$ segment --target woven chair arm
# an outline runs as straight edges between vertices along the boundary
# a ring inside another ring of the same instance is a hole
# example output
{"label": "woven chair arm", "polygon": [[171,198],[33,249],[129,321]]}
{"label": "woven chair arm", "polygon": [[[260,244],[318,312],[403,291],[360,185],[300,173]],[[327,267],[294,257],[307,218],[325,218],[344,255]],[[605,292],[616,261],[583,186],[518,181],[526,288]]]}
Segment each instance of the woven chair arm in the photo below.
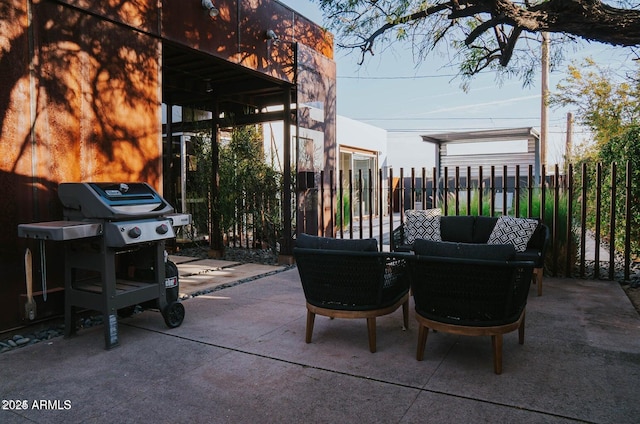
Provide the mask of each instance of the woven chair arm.
{"label": "woven chair arm", "polygon": [[396,251],[399,247],[404,245],[405,243],[404,224],[401,224],[401,225],[395,228],[392,233],[391,238],[391,249],[392,251]]}

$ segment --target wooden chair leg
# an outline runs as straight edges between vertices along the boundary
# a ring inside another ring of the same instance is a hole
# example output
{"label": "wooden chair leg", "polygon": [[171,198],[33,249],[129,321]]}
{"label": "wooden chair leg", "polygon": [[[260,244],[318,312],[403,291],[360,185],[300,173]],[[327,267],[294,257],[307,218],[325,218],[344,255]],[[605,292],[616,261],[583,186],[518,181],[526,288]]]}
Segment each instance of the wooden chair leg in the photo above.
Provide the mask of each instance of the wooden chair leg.
{"label": "wooden chair leg", "polygon": [[537,285],[537,295],[540,296],[542,295],[542,288],[543,272],[543,268],[534,268],[533,278],[533,282]]}
{"label": "wooden chair leg", "polygon": [[373,317],[371,318],[367,318],[368,335],[369,343],[369,347],[371,352],[374,353],[376,352],[376,319],[377,318]]}
{"label": "wooden chair leg", "polygon": [[525,328],[525,323],[526,315],[523,315],[519,328],[518,327],[519,344],[522,345],[524,344]]}
{"label": "wooden chair leg", "polygon": [[491,335],[492,341],[493,351],[494,367],[494,371],[497,375],[502,373],[502,353],[503,337],[502,333],[497,335]]}
{"label": "wooden chair leg", "polygon": [[307,313],[306,331],[305,338],[306,343],[310,343],[312,339],[312,334],[314,326],[315,315],[316,314],[308,310]]}
{"label": "wooden chair leg", "polygon": [[409,323],[409,302],[408,300],[402,305],[403,313],[403,318],[404,330],[408,329]]}
{"label": "wooden chair leg", "polygon": [[429,329],[423,325],[419,324],[419,330],[417,350],[416,358],[418,361],[422,361],[424,356],[425,347]]}

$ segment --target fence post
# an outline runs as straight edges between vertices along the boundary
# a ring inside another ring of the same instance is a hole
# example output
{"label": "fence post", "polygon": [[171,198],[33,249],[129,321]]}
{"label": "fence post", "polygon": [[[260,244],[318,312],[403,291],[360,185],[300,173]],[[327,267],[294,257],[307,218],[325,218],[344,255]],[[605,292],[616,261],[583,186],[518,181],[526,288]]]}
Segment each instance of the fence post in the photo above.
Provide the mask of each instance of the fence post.
{"label": "fence post", "polygon": [[[378,171],[378,192],[379,206],[378,210],[379,220],[379,250],[382,251],[383,247],[383,173],[381,167]],[[390,235],[390,248],[392,251],[395,249],[392,232]]]}
{"label": "fence post", "polygon": [[467,178],[466,187],[467,191],[466,208],[467,212],[466,213],[468,216],[471,215],[471,198],[472,194],[471,189],[472,189],[471,184],[471,167],[467,165]]}
{"label": "fence post", "polygon": [[360,239],[362,239],[363,233],[362,221],[363,219],[363,186],[362,173],[362,169],[358,169],[358,189],[357,194],[359,221],[359,233]]}
{"label": "fence post", "polygon": [[[559,179],[559,168],[558,164],[555,164],[554,176],[553,193],[553,219],[552,217],[553,225],[553,239],[557,241],[559,234],[559,192],[560,188]],[[558,265],[558,249],[559,247],[556,241],[553,248],[553,263],[554,275],[557,275]],[[566,248],[568,252],[569,247],[567,244]]]}
{"label": "fence post", "polygon": [[515,215],[516,217],[520,217],[520,165],[516,165],[515,170],[514,194],[514,201]]}
{"label": "fence post", "polygon": [[624,263],[624,280],[627,281],[630,279],[630,266],[631,238],[631,227],[632,185],[632,172],[631,161],[627,159],[626,166],[626,194],[625,217],[625,240]]}
{"label": "fence post", "polygon": [[527,182],[528,186],[528,196],[527,202],[528,200],[527,209],[527,217],[532,217],[533,215],[532,211],[533,207],[533,166],[529,164],[528,169],[528,178]]}
{"label": "fence post", "polygon": [[389,198],[388,204],[389,206],[389,233],[391,237],[393,230],[393,209],[394,203],[393,198],[394,200],[393,187],[393,170],[391,167],[389,170],[388,199]]}
{"label": "fence post", "polygon": [[588,182],[587,165],[586,163],[582,163],[581,172],[581,182],[582,186],[581,191],[581,232],[580,238],[581,242],[580,257],[580,277],[583,278],[585,277],[585,262],[586,248],[585,244],[586,238],[586,228],[587,206],[587,186]]}
{"label": "fence post", "polygon": [[324,199],[325,192],[324,191],[324,177],[325,173],[324,170],[321,170],[320,173],[319,191],[320,203],[320,211],[321,231],[321,235],[326,236],[325,214]]}
{"label": "fence post", "polygon": [[444,167],[444,177],[443,184],[442,199],[443,203],[444,215],[448,215],[448,167]]}
{"label": "fence post", "polygon": [[339,230],[340,234],[340,238],[344,238],[345,215],[344,206],[344,198],[343,175],[343,169],[339,170],[338,189],[338,195],[339,199],[338,199],[340,218],[340,225]]}
{"label": "fence post", "polygon": [[368,182],[369,180],[368,192],[369,226],[369,238],[373,238],[373,196],[374,192],[373,175],[372,170],[370,167],[368,170]]}
{"label": "fence post", "polygon": [[334,182],[334,171],[335,170],[331,169],[329,175],[329,181],[330,203],[330,211],[331,215],[330,219],[331,219],[330,233],[331,237],[335,237],[335,222],[336,214],[334,206],[335,187]]}
{"label": "fence post", "polygon": [[610,212],[610,229],[609,234],[610,238],[609,245],[609,279],[614,280],[615,260],[615,234],[616,212],[616,201],[617,169],[616,162],[612,162],[611,165],[610,179],[611,183]]}
{"label": "fence post", "polygon": [[399,189],[398,204],[399,208],[400,220],[403,221],[404,219],[404,190],[405,192],[404,185],[404,168],[401,167],[400,170],[399,185]]}
{"label": "fence post", "polygon": [[493,164],[490,169],[490,215],[491,217],[495,216],[495,189],[496,191],[495,184],[495,167]]}
{"label": "fence post", "polygon": [[422,166],[421,170],[422,182],[421,192],[422,190],[422,195],[423,209],[427,209],[427,196],[426,192],[427,192],[426,188],[427,184],[426,175],[426,168]]}
{"label": "fence post", "polygon": [[478,214],[479,216],[483,215],[483,170],[482,166],[479,166],[478,173]]}
{"label": "fence post", "polygon": [[567,183],[567,203],[566,231],[567,249],[565,269],[565,276],[569,277],[572,273],[572,267],[573,265],[571,260],[573,256],[568,252],[573,252],[573,247],[571,242],[573,233],[572,228],[573,206],[573,165],[569,162],[567,173],[568,180]]}
{"label": "fence post", "polygon": [[433,167],[432,172],[432,208],[437,208],[439,204],[438,195],[437,197],[438,190],[438,186],[439,182],[437,180],[437,172],[436,167]]}
{"label": "fence post", "polygon": [[459,201],[460,181],[460,177],[459,166],[456,166],[455,171],[454,189],[455,201],[455,214],[459,216]]}
{"label": "fence post", "polygon": [[595,235],[595,245],[594,268],[594,278],[599,280],[600,245],[601,219],[601,205],[602,175],[602,167],[601,163],[597,163],[596,170],[596,206],[595,204],[596,212]]}
{"label": "fence post", "polygon": [[410,195],[411,209],[415,209],[415,169],[413,166],[411,169],[411,188]]}
{"label": "fence post", "polygon": [[504,165],[503,168],[503,179],[502,183],[503,195],[502,214],[504,215],[508,215],[507,202],[507,187],[508,169],[506,165]]}

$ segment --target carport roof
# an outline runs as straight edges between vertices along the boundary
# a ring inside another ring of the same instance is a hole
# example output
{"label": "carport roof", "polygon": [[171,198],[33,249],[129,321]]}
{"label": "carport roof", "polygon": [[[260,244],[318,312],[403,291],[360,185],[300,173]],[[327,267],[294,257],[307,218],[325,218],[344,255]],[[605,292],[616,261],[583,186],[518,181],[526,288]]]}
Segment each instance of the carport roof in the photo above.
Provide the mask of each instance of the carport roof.
{"label": "carport roof", "polygon": [[523,127],[521,128],[512,128],[491,130],[487,130],[460,132],[451,132],[426,135],[421,136],[423,141],[438,144],[450,142],[469,142],[490,141],[509,140],[526,138],[527,139],[533,138],[538,141],[540,137],[539,131],[532,127]]}

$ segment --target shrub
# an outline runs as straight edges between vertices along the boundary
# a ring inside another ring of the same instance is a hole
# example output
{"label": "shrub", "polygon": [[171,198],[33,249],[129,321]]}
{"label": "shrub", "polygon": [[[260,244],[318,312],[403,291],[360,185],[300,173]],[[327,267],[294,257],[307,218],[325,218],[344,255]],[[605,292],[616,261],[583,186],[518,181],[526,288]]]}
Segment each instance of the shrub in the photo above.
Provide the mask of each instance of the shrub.
{"label": "shrub", "polygon": [[[520,216],[542,217],[544,223],[549,227],[551,234],[551,243],[548,247],[544,266],[546,274],[553,275],[564,275],[566,266],[567,256],[573,268],[577,263],[578,255],[578,238],[572,225],[569,234],[569,239],[567,239],[569,199],[569,193],[563,189],[558,189],[558,203],[555,205],[555,193],[553,189],[548,189],[544,191],[544,213],[541,215],[542,201],[542,193],[540,189],[534,189],[531,194],[531,212],[529,213],[528,208],[529,194],[525,193],[521,195],[520,206]],[[554,228],[554,206],[557,210],[557,220]]]}

